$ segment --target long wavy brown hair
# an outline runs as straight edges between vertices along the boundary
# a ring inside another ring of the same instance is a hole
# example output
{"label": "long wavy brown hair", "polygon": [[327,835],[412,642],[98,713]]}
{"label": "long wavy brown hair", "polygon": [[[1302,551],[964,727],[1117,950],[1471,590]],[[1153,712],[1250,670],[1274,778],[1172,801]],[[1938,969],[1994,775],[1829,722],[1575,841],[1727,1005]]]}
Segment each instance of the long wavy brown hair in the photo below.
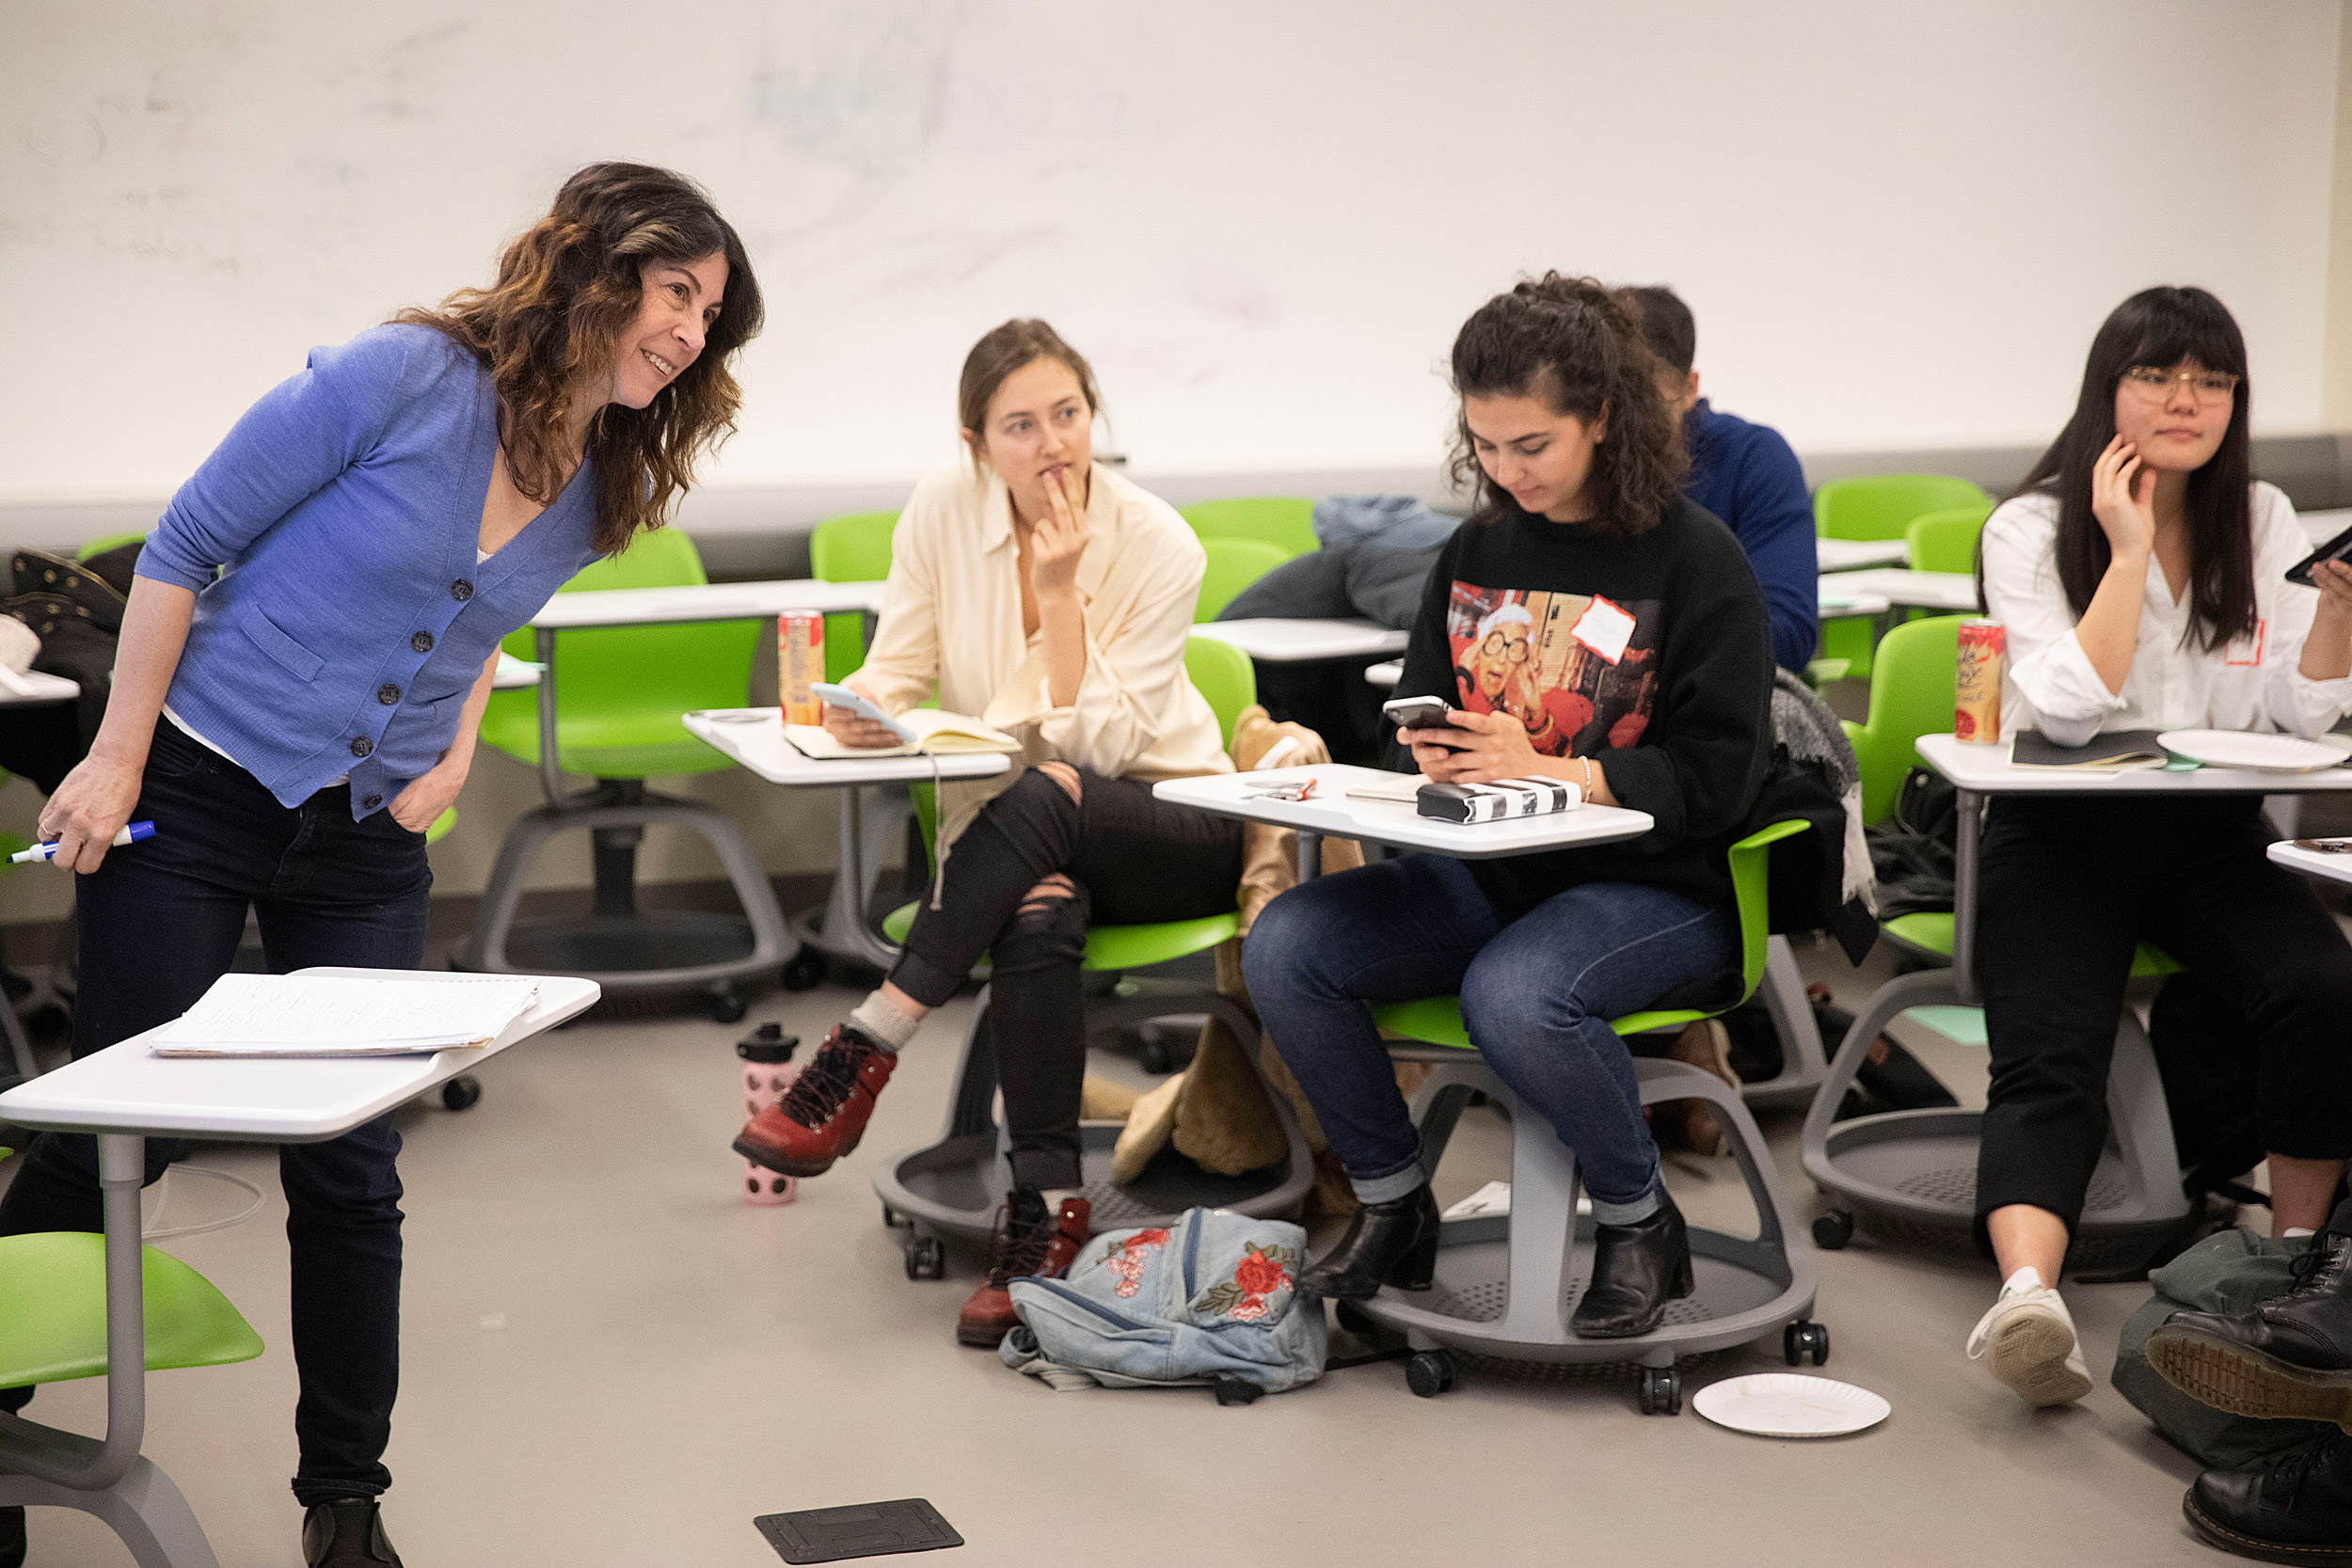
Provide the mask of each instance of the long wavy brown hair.
{"label": "long wavy brown hair", "polygon": [[580,456],[567,448],[566,428],[577,401],[601,384],[641,305],[643,265],[661,261],[691,263],[723,253],[729,270],[718,318],[707,329],[704,351],[642,410],[607,403],[589,426],[585,446],[596,486],[593,547],[607,553],[622,548],[638,531],[661,527],[673,504],[692,483],[696,462],[733,434],[742,395],[728,362],[764,324],[762,298],[740,239],[697,183],[670,170],[624,162],[583,166],[564,183],[549,213],[505,247],[492,287],[458,290],[436,308],[405,309],[394,322],[433,327],[466,346],[491,373],[498,396],[498,436],[516,489],[542,505],[553,504]]}
{"label": "long wavy brown hair", "polygon": [[[1606,537],[1632,537],[1656,527],[1679,501],[1688,463],[1681,431],[1656,383],[1657,359],[1645,338],[1639,308],[1629,295],[1594,280],[1549,272],[1490,299],[1463,325],[1452,349],[1452,379],[1458,397],[1539,396],[1555,414],[1572,415],[1590,424],[1608,412],[1607,437],[1596,448],[1584,492],[1596,508],[1591,522],[1578,526]],[[1456,487],[1474,488],[1485,518],[1510,515],[1518,505],[1479,465],[1466,416],[1458,420],[1448,471]]]}

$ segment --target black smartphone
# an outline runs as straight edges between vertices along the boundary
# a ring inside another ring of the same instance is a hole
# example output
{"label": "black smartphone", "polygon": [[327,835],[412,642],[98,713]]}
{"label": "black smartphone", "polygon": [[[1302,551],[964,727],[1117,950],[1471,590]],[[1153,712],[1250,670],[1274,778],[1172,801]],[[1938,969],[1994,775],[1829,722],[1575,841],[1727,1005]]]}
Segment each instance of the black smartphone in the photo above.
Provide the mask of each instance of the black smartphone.
{"label": "black smartphone", "polygon": [[1405,729],[1434,730],[1452,727],[1453,709],[1440,698],[1433,696],[1392,698],[1382,705],[1383,715],[1391,722]]}
{"label": "black smartphone", "polygon": [[2338,534],[2284,574],[2287,580],[2305,586],[2315,586],[2312,577],[2313,568],[2323,561],[2344,561],[2352,557],[2352,528]]}

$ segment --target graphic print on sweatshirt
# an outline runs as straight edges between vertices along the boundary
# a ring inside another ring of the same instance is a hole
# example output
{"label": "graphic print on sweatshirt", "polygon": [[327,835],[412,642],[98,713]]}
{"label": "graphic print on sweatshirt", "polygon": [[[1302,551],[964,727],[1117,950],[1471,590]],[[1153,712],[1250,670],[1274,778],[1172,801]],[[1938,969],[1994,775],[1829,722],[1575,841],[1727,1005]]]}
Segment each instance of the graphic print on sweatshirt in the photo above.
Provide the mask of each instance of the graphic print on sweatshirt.
{"label": "graphic print on sweatshirt", "polygon": [[1481,713],[1508,713],[1523,723],[1534,750],[1549,756],[1589,755],[1601,750],[1637,745],[1653,713],[1662,618],[1661,600],[1617,602],[1602,595],[1516,589],[1491,589],[1455,579],[1452,585],[1446,628],[1461,709]]}

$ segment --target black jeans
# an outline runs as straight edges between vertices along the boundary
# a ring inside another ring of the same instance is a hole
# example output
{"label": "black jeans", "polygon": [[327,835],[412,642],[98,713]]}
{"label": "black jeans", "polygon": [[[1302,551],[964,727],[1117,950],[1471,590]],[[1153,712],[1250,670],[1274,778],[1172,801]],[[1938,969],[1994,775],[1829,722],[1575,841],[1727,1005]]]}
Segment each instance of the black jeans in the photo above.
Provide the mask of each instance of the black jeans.
{"label": "black jeans", "polygon": [[[1242,859],[1241,822],[1155,800],[1148,784],[1076,770],[1081,791],[1077,801],[1043,769],[1032,768],[986,804],[952,847],[939,910],[925,897],[890,979],[909,996],[934,1008],[953,996],[984,952],[992,963],[990,1024],[1003,1093],[1013,1179],[1021,1184],[1050,1188],[1081,1185],[1078,1118],[1087,1056],[1080,968],[1089,919],[1105,924],[1138,924],[1206,917],[1234,910]],[[1073,896],[1030,898],[1033,887],[1058,872],[1072,881]]]}
{"label": "black jeans", "polygon": [[[76,878],[80,968],[73,1053],[83,1056],[183,1013],[232,962],[250,905],[256,911],[270,969],[280,973],[313,965],[420,968],[431,879],[422,838],[380,811],[355,824],[347,786],[329,787],[288,810],[248,773],[159,721],[134,818],[156,822],[154,838],[110,852],[98,873]],[[326,1143],[280,1146],[280,1180],[289,1208],[293,1344],[302,1388],[294,1420],[301,1457],[294,1489],[302,1502],[380,1494],[391,1480],[382,1462],[397,1386],[402,1190],[394,1165],[401,1140],[388,1115]],[[0,1203],[0,1233],[103,1229],[93,1137],[50,1134],[38,1140]],[[172,1140],[149,1140],[146,1179],[152,1182],[185,1148]],[[0,1408],[22,1408],[31,1389],[0,1392]]]}
{"label": "black jeans", "polygon": [[2256,1085],[2257,1136],[2265,1151],[2314,1160],[2352,1157],[2352,1056],[2344,1037],[2352,1013],[2352,948],[2303,880],[2265,858],[2271,832],[2254,797],[2151,799],[2014,799],[1994,803],[1980,854],[1977,966],[1985,1004],[1993,1068],[1979,1164],[1976,1235],[1985,1245],[1984,1217],[1998,1207],[2023,1203],[2051,1211],[2074,1229],[2108,1129],[2106,1085],[2132,952],[2143,937],[2183,964],[2202,990],[2242,1022]]}

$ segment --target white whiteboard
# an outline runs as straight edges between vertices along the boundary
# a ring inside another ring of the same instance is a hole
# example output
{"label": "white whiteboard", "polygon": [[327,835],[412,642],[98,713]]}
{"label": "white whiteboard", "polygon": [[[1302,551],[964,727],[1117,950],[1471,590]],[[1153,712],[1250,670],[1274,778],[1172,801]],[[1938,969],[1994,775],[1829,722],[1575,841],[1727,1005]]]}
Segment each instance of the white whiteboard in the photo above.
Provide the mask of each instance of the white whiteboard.
{"label": "white whiteboard", "polygon": [[167,494],[252,398],[325,343],[486,275],[498,247],[581,161],[615,156],[675,166],[707,182],[748,241],[770,298],[770,328],[747,354],[745,421],[709,478],[731,486],[914,475],[952,456],[953,377],[972,339],[1009,314],[1044,314],[1096,362],[1116,420],[1112,443],[1152,472],[1423,463],[1444,441],[1443,355],[1464,314],[1523,270],[1549,265],[1680,287],[1700,316],[1700,366],[1720,404],[1776,423],[1803,448],[2042,441],[2068,410],[2090,332],[2124,293],[2155,281],[2203,282],[2232,305],[2251,339],[2259,426],[2302,428],[2317,421],[2339,16],[2336,0],[1977,0],[1969,5],[1565,3],[1112,5],[895,0],[186,5],[183,0],[14,0],[0,8],[0,285],[19,354],[0,387],[0,501]]}

